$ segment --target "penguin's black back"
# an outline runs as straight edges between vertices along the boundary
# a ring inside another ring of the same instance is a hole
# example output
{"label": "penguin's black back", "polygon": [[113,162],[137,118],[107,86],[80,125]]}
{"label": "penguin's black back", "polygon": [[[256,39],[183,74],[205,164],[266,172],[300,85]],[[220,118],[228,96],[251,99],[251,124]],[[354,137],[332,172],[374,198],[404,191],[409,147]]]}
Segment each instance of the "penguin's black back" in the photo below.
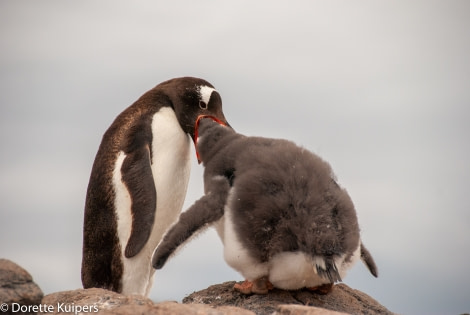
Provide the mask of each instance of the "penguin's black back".
{"label": "penguin's black back", "polygon": [[[98,287],[120,292],[122,287],[121,278],[123,267],[121,260],[121,245],[118,238],[117,227],[117,219],[115,211],[115,193],[112,183],[113,173],[118,153],[122,150],[126,152],[136,145],[136,141],[144,141],[151,142],[151,118],[164,104],[168,103],[163,94],[157,89],[152,89],[146,93],[134,103],[117,116],[114,121],[104,134],[93,165],[87,190],[84,217],[83,249],[82,266],[82,281],[85,288]],[[146,136],[129,136],[138,132]],[[148,130],[136,130],[136,126],[142,129],[148,128]]]}

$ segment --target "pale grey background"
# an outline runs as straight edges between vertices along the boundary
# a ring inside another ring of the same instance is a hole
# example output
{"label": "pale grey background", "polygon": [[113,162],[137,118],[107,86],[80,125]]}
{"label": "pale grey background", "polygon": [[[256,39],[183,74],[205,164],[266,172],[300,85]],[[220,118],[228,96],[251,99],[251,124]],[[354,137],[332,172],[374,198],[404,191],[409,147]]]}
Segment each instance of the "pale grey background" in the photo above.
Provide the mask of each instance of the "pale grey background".
{"label": "pale grey background", "polygon": [[[80,272],[83,205],[90,169],[102,135],[117,114],[156,84],[170,78],[186,75],[202,77],[213,83],[222,95],[226,117],[239,132],[251,135],[288,138],[319,154],[331,163],[341,184],[347,188],[357,208],[364,242],[373,254],[380,269],[380,278],[372,278],[361,263],[356,265],[344,282],[368,293],[393,311],[406,314],[458,314],[470,311],[469,275],[470,227],[469,167],[470,43],[470,2],[466,1],[169,1],[12,1],[0,1],[0,256],[13,260],[26,268],[46,293],[81,287]],[[150,297],[156,301],[168,299],[181,300],[185,295],[212,284],[242,278],[223,262],[221,244],[213,230],[190,244],[158,274]],[[202,168],[194,162],[186,207],[202,195]]]}

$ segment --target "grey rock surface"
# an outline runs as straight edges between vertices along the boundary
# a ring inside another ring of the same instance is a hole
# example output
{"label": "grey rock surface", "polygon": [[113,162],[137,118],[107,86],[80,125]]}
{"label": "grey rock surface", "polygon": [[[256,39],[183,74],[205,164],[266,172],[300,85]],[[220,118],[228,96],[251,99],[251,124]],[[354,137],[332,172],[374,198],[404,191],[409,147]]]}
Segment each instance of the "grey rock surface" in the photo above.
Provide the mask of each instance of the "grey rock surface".
{"label": "grey rock surface", "polygon": [[0,301],[4,309],[2,309],[3,312],[12,311],[14,303],[17,309],[21,306],[38,305],[43,297],[43,293],[37,284],[33,282],[32,276],[24,269],[10,260],[4,259],[0,259]]}

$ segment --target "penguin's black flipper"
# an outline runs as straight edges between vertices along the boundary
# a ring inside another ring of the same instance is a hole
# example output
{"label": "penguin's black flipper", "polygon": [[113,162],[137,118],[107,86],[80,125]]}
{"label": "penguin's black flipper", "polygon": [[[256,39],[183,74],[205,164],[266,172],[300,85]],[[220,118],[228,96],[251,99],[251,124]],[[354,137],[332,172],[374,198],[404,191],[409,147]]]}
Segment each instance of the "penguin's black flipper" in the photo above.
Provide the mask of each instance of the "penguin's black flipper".
{"label": "penguin's black flipper", "polygon": [[206,189],[208,193],[195,202],[189,209],[181,214],[178,221],[167,233],[157,248],[153,255],[152,264],[155,269],[162,269],[168,259],[178,247],[191,237],[194,233],[203,228],[207,227],[212,223],[220,219],[224,213],[224,208],[230,187],[228,179],[222,176],[217,176]]}
{"label": "penguin's black flipper", "polygon": [[127,153],[121,168],[122,175],[122,179],[126,186],[130,194],[132,204],[131,208],[132,216],[132,227],[130,236],[125,249],[125,256],[129,258],[137,255],[144,246],[148,240],[154,223],[157,200],[157,194],[151,169],[151,157],[150,150],[148,145],[144,145]]}
{"label": "penguin's black flipper", "polygon": [[365,246],[364,246],[362,242],[361,243],[361,259],[367,267],[373,276],[377,278],[378,276],[378,270],[374,260],[372,256]]}

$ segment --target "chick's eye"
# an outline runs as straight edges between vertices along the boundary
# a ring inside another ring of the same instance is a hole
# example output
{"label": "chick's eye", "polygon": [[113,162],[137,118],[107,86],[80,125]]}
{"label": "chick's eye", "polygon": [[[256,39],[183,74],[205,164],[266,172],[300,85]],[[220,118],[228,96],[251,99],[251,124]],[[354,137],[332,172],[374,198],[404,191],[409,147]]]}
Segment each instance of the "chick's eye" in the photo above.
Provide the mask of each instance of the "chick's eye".
{"label": "chick's eye", "polygon": [[199,102],[199,106],[201,109],[206,110],[208,107],[208,105],[204,102],[201,100]]}

